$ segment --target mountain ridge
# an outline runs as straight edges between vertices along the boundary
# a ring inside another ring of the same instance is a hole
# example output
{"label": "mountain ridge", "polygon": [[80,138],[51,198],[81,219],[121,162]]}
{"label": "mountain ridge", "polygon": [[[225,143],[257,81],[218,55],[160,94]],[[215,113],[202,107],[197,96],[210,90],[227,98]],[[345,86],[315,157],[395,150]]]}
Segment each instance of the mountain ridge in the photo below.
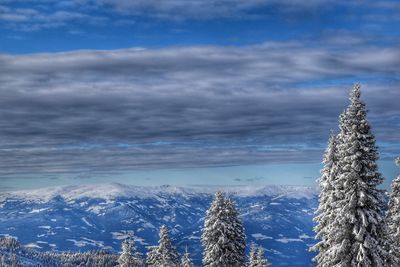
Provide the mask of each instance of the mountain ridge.
{"label": "mountain ridge", "polygon": [[127,235],[132,235],[140,252],[146,253],[146,246],[157,244],[159,227],[165,223],[171,231],[171,237],[179,252],[183,252],[187,246],[196,264],[200,265],[202,252],[201,241],[201,232],[206,212],[211,203],[214,192],[221,189],[234,200],[240,212],[246,230],[247,244],[254,242],[266,248],[266,255],[274,266],[312,266],[311,259],[313,254],[308,252],[308,248],[314,244],[312,220],[317,203],[317,191],[310,187],[298,186],[266,186],[262,187],[246,186],[219,186],[203,187],[194,186],[184,187],[168,186],[142,187],[114,183],[107,184],[83,185],[47,188],[38,190],[29,190],[0,193],[0,235],[16,236],[23,245],[41,251],[84,251],[105,249],[113,253],[119,253],[122,241]]}
{"label": "mountain ridge", "polygon": [[212,194],[217,191],[221,191],[227,194],[243,196],[256,196],[261,194],[265,194],[272,196],[284,195],[291,198],[312,198],[317,194],[317,190],[309,186],[287,185],[272,185],[254,186],[230,185],[226,186],[214,185],[203,185],[199,186],[195,185],[179,186],[170,185],[150,186],[140,186],[123,184],[114,182],[115,183],[86,184],[78,185],[54,186],[36,189],[9,191],[0,192],[0,202],[6,198],[17,197],[28,199],[36,198],[45,201],[57,196],[61,196],[67,199],[75,199],[85,197],[96,197],[106,199],[114,199],[120,196],[127,197],[132,196],[143,197],[147,197],[151,195],[162,193],[169,194]]}

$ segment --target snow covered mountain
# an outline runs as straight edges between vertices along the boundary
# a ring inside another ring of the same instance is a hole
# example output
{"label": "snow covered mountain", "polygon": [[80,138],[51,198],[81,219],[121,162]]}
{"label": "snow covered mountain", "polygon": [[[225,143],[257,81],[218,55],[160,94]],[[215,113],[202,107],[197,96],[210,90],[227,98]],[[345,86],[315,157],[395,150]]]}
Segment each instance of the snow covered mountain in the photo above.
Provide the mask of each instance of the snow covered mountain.
{"label": "snow covered mountain", "polygon": [[312,266],[311,259],[314,255],[307,250],[313,244],[312,219],[317,203],[317,193],[309,187],[287,186],[245,187],[176,187],[172,186],[146,187],[131,186],[113,183],[109,184],[57,187],[37,190],[0,193],[0,235],[16,236],[20,242],[26,246],[40,251],[59,250],[84,251],[95,249],[107,249],[114,252],[120,251],[121,241],[129,234],[134,234],[139,251],[145,252],[145,246],[157,244],[159,225],[166,224],[171,230],[171,235],[179,251],[183,252],[186,246],[197,264],[201,263],[201,230],[205,213],[209,206],[215,191],[221,190],[233,198],[241,212],[245,227],[248,243],[253,241],[266,249],[267,256],[274,266]]}

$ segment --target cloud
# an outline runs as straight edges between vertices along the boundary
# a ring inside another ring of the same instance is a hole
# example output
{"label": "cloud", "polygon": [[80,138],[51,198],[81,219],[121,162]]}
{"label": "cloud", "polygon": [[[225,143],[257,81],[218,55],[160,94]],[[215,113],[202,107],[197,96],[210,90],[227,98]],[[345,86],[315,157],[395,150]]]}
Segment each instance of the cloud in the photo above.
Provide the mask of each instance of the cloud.
{"label": "cloud", "polygon": [[250,178],[235,178],[234,181],[239,182],[251,182],[249,183],[257,182],[264,179],[263,177],[252,177]]}
{"label": "cloud", "polygon": [[[88,0],[79,2],[81,3],[86,2],[86,4],[90,3],[100,8],[108,7],[118,13],[138,17],[148,17],[174,21],[191,20],[237,19],[265,19],[278,18],[289,21],[298,20],[308,20],[332,15],[332,11],[338,17],[352,19],[360,19],[379,22],[391,20],[397,20],[397,16],[400,6],[397,1],[370,1],[346,0],[348,1],[316,0],[303,1],[297,0],[271,0],[267,1],[253,0],[241,1],[243,0],[205,0],[201,1],[195,0],[172,0],[168,1],[150,0],[103,0],[93,1]],[[337,9],[341,9],[339,13],[335,13]],[[359,12],[355,12],[356,8]]]}
{"label": "cloud", "polygon": [[0,19],[3,27],[21,31],[35,31],[52,28],[68,27],[73,28],[78,26],[87,25],[101,27],[112,25],[117,27],[121,25],[130,25],[142,20],[156,20],[172,22],[201,21],[199,22],[228,20],[243,21],[265,20],[283,23],[310,21],[317,23],[322,23],[325,17],[332,20],[350,23],[361,20],[373,24],[379,24],[397,20],[397,15],[400,5],[395,1],[349,1],[315,0],[304,1],[292,0],[271,0],[267,1],[253,0],[244,1],[240,0],[171,0],[167,1],[153,0],[74,0],[64,1],[46,0],[42,1],[20,0],[2,0],[0,7]]}
{"label": "cloud", "polygon": [[400,115],[398,111],[400,55],[397,47],[360,46],[357,50],[310,46],[299,43],[269,43],[255,46],[239,47],[204,46],[157,49],[129,49],[105,51],[88,50],[75,52],[21,55],[0,55],[0,156],[0,173],[3,177],[23,175],[31,173],[78,173],[127,171],[135,169],[176,168],[262,164],[272,162],[314,162],[320,160],[330,129],[336,129],[339,113],[346,107],[348,88],[356,81],[364,82],[364,97],[371,112],[370,116],[385,159],[400,151],[393,144],[399,131]]}
{"label": "cloud", "polygon": [[52,1],[31,3],[28,1],[20,1],[23,3],[30,3],[25,7],[20,7],[9,3],[8,5],[0,5],[0,22],[2,22],[2,27],[25,32],[42,30],[45,29],[58,28],[78,23],[83,23],[86,25],[95,25],[99,26],[108,21],[108,18],[104,16],[90,14],[90,12],[82,11],[75,9],[70,9],[60,8],[60,6],[54,6]]}
{"label": "cloud", "polygon": [[268,1],[250,0],[246,1],[234,0],[205,1],[189,0],[173,0],[169,1],[147,0],[137,0],[135,1],[121,0],[112,1],[110,0],[97,1],[97,5],[101,5],[110,6],[119,13],[137,16],[152,17],[171,20],[183,20],[190,19],[205,20],[214,19],[233,18],[237,19],[248,18],[255,19],[264,17],[278,12],[287,13],[302,12],[322,7],[327,1],[320,0],[302,1],[291,0],[279,1]]}

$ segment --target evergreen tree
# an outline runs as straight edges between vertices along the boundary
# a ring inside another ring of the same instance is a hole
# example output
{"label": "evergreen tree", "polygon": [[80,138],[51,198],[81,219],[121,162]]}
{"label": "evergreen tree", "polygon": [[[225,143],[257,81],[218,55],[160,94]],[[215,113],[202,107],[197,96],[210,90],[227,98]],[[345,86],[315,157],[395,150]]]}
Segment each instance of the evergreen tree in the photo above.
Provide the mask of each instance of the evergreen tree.
{"label": "evergreen tree", "polygon": [[270,265],[268,261],[265,257],[265,253],[263,248],[261,247],[260,246],[257,250],[256,256],[258,264],[257,267],[266,267]]}
{"label": "evergreen tree", "polygon": [[221,266],[225,264],[228,260],[225,255],[225,248],[227,245],[227,239],[225,236],[226,231],[225,214],[224,215],[225,207],[225,199],[221,192],[217,192],[211,205],[206,214],[203,231],[202,238],[202,243],[204,248],[203,255],[203,264],[206,266]]}
{"label": "evergreen tree", "polygon": [[11,262],[10,267],[19,267],[21,266],[18,258],[16,255],[17,254],[12,254],[11,257]]}
{"label": "evergreen tree", "polygon": [[332,202],[336,215],[330,219],[328,236],[325,238],[328,242],[323,245],[327,247],[326,253],[328,260],[318,266],[355,266],[359,267],[380,266],[391,266],[393,258],[390,254],[388,248],[388,243],[385,238],[387,233],[383,218],[384,203],[384,192],[376,187],[384,181],[377,167],[378,154],[374,136],[367,120],[367,112],[364,104],[360,98],[361,94],[360,85],[355,85],[351,93],[350,105],[340,117],[340,131],[337,148],[337,159],[339,171],[333,183],[336,199]]}
{"label": "evergreen tree", "polygon": [[144,266],[143,259],[142,261],[140,253],[136,251],[134,244],[134,240],[132,238],[128,238],[122,242],[122,252],[120,256],[117,261],[118,262],[120,267],[139,267]]}
{"label": "evergreen tree", "polygon": [[151,251],[149,252],[147,262],[148,266],[167,267],[175,267],[179,266],[179,258],[178,254],[172,244],[168,235],[168,228],[163,224],[160,228],[160,232],[159,234],[160,238],[158,246],[151,248]]}
{"label": "evergreen tree", "polygon": [[146,265],[149,266],[155,266],[156,261],[157,251],[158,246],[148,246],[147,249],[148,250],[146,260]]}
{"label": "evergreen tree", "polygon": [[226,199],[227,222],[230,227],[230,231],[227,235],[233,247],[234,253],[232,253],[232,260],[236,263],[241,266],[245,263],[246,258],[245,254],[246,244],[245,242],[246,236],[245,236],[243,224],[239,216],[240,215],[236,207],[234,202],[230,199]]}
{"label": "evergreen tree", "polygon": [[245,262],[245,238],[243,226],[238,213],[234,204],[231,200],[225,199],[221,192],[217,192],[211,206],[207,212],[204,224],[202,239],[202,243],[204,248],[203,257],[203,264],[206,266],[229,266],[234,267],[239,266],[243,266]]}
{"label": "evergreen tree", "polygon": [[338,140],[337,136],[331,134],[326,151],[325,152],[323,162],[324,166],[321,171],[321,175],[318,181],[320,189],[319,200],[319,206],[316,212],[316,216],[313,220],[317,223],[314,229],[316,233],[316,237],[319,241],[316,245],[311,248],[311,251],[318,251],[317,255],[314,259],[318,266],[326,266],[329,262],[329,256],[327,253],[329,241],[328,238],[330,231],[329,227],[336,214],[334,206],[335,200],[336,202],[334,183],[339,171],[337,161],[337,148]]}
{"label": "evergreen tree", "polygon": [[6,260],[5,255],[1,255],[0,260],[0,267],[6,267],[7,265],[6,264]]}
{"label": "evergreen tree", "polygon": [[264,253],[264,249],[261,247],[260,246],[258,247],[253,243],[250,248],[249,262],[247,266],[250,267],[265,267],[269,266],[269,262],[268,261],[265,257]]}
{"label": "evergreen tree", "polygon": [[1,265],[2,263],[1,267],[5,267],[8,265],[6,264],[7,262],[5,255],[4,254],[1,258]]}
{"label": "evergreen tree", "polygon": [[[398,262],[400,259],[400,175],[392,181],[391,187],[392,191],[391,191],[388,210],[386,219],[388,228],[388,238],[391,245],[391,252]],[[397,165],[400,166],[400,157],[396,161]]]}
{"label": "evergreen tree", "polygon": [[249,258],[248,267],[258,267],[257,251],[257,247],[253,242],[250,247],[250,251]]}
{"label": "evergreen tree", "polygon": [[191,260],[190,258],[190,254],[187,251],[187,247],[186,250],[182,258],[180,267],[194,267],[194,265]]}

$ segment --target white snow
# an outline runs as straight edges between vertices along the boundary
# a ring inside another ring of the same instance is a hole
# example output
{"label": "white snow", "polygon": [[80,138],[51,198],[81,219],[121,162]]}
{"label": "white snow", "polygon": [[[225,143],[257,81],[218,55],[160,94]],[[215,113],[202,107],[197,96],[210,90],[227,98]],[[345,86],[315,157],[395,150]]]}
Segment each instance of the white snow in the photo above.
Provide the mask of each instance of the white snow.
{"label": "white snow", "polygon": [[30,248],[39,249],[43,248],[42,247],[35,243],[28,243],[30,244],[26,244],[25,247]]}
{"label": "white snow", "polygon": [[156,229],[157,227],[153,225],[153,224],[149,222],[146,222],[141,225],[145,228],[152,228]]}
{"label": "white snow", "polygon": [[80,247],[88,246],[100,247],[104,247],[104,242],[102,241],[98,241],[87,238],[82,238],[82,240],[68,239],[65,240],[68,241],[73,242],[75,246]]}
{"label": "white snow", "polygon": [[264,234],[258,233],[254,233],[256,234],[252,234],[252,237],[256,239],[257,240],[272,239],[273,239],[272,237],[263,235]]}
{"label": "white snow", "polygon": [[278,242],[284,243],[286,244],[290,242],[303,242],[303,240],[298,238],[288,238],[285,237],[281,238],[275,240]]}
{"label": "white snow", "polygon": [[84,217],[83,216],[82,220],[85,224],[91,227],[94,227],[94,225],[88,222],[88,220]]}
{"label": "white snow", "polygon": [[37,213],[48,210],[48,208],[44,208],[40,209],[31,209],[33,210],[29,212],[31,213]]}
{"label": "white snow", "polygon": [[87,210],[88,211],[94,213],[98,215],[103,215],[104,213],[105,208],[104,206],[96,205],[92,205],[94,206],[90,206]]}
{"label": "white snow", "polygon": [[[0,202],[11,201],[18,199],[32,200],[41,203],[47,202],[57,196],[63,197],[67,202],[84,198],[97,198],[106,200],[105,204],[110,201],[114,200],[119,197],[134,197],[143,198],[158,197],[162,201],[161,195],[180,195],[186,197],[196,194],[213,194],[217,191],[222,191],[230,195],[247,196],[268,195],[276,198],[275,199],[285,198],[302,199],[300,198],[310,199],[315,197],[317,193],[316,189],[309,187],[301,186],[279,185],[270,185],[262,187],[256,186],[193,186],[189,187],[165,186],[150,186],[144,187],[129,185],[125,185],[117,183],[104,184],[77,185],[58,187],[53,187],[31,190],[0,192]],[[101,207],[88,207],[95,213],[101,212]],[[31,212],[39,212],[44,210],[37,209]],[[82,205],[88,205],[84,201]]]}
{"label": "white snow", "polygon": [[306,234],[303,234],[298,237],[301,239],[314,239],[314,237],[312,237]]}
{"label": "white snow", "polygon": [[118,232],[111,232],[113,240],[114,239],[119,240],[123,240],[129,237],[134,235],[134,232],[130,230],[126,231]]}
{"label": "white snow", "polygon": [[143,238],[136,236],[135,236],[133,231],[131,230],[123,230],[125,231],[117,232],[111,232],[112,236],[113,239],[118,240],[123,240],[129,237],[133,238],[134,241],[141,244],[142,245],[148,245]]}

